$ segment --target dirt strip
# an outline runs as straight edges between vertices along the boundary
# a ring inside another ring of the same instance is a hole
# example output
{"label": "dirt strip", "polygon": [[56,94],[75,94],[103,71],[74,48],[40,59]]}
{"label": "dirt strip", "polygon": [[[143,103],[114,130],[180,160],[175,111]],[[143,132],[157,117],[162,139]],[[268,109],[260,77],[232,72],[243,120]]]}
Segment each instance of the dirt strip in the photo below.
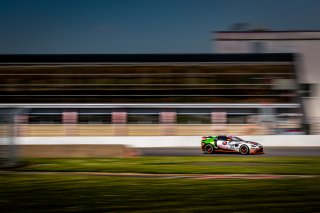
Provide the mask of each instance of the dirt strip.
{"label": "dirt strip", "polygon": [[58,175],[75,175],[98,176],[120,177],[135,178],[159,178],[168,179],[172,178],[172,179],[176,178],[199,179],[290,179],[295,178],[293,179],[310,178],[316,178],[320,175],[291,175],[269,174],[163,174],[141,173],[119,173],[97,172],[58,172],[60,171],[54,172],[42,172],[36,171],[38,172],[26,171],[0,171],[0,175]]}

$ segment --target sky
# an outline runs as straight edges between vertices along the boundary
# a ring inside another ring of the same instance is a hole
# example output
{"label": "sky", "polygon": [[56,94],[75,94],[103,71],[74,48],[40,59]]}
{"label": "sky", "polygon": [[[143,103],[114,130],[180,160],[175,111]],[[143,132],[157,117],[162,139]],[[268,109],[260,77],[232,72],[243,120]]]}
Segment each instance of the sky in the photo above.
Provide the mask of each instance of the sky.
{"label": "sky", "polygon": [[320,0],[314,0],[0,0],[0,54],[67,54],[72,53],[81,54],[100,53],[104,54],[135,53],[209,53],[214,51],[212,43],[212,32],[216,31],[229,30],[234,23],[247,23],[265,27],[272,30],[320,30]]}

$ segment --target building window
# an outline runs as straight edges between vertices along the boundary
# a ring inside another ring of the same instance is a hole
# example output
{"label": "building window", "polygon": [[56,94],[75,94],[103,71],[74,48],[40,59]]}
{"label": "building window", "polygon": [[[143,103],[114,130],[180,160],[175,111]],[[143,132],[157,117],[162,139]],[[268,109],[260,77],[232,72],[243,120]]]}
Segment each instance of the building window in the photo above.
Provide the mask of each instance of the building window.
{"label": "building window", "polygon": [[78,121],[81,124],[110,124],[111,122],[111,114],[79,114]]}
{"label": "building window", "polygon": [[146,114],[134,114],[128,113],[128,124],[158,124],[159,122],[159,114],[152,114],[154,113]]}
{"label": "building window", "polygon": [[62,116],[61,114],[57,115],[47,115],[43,114],[45,115],[29,115],[29,123],[32,124],[61,124],[62,122]]}
{"label": "building window", "polygon": [[211,115],[209,114],[178,114],[177,117],[177,123],[180,124],[210,124],[211,122]]}
{"label": "building window", "polygon": [[227,116],[227,120],[228,124],[246,124],[247,122],[246,123],[247,119],[247,116],[245,115],[233,115],[228,114]]}

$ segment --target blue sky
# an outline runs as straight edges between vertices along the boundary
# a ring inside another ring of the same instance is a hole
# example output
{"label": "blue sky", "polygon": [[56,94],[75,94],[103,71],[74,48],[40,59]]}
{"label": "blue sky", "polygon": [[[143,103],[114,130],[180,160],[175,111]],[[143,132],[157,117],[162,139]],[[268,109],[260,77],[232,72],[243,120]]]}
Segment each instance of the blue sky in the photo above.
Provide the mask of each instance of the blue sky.
{"label": "blue sky", "polygon": [[243,22],[266,26],[267,28],[275,30],[291,30],[320,29],[320,1],[316,0],[0,0],[0,54],[15,53],[155,53],[203,53],[212,52],[211,31],[228,30],[233,23]]}

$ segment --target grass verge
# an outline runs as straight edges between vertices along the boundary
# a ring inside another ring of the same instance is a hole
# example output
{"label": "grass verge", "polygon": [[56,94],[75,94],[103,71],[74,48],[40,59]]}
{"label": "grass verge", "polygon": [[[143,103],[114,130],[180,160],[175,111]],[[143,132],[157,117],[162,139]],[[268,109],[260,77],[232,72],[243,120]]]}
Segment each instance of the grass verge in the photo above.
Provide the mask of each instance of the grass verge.
{"label": "grass verge", "polygon": [[232,174],[236,173],[241,174],[307,174],[320,175],[320,157],[273,157],[251,156],[213,156],[209,155],[205,157],[150,157],[128,158],[118,158],[90,159],[86,158],[82,159],[24,159],[25,166],[15,169],[17,171],[53,171],[76,172],[95,172],[134,173],[156,173],[165,174],[169,173],[186,174]]}
{"label": "grass verge", "polygon": [[204,211],[209,212],[320,212],[320,178],[298,179],[264,180],[205,180],[183,179],[145,179],[138,178],[67,175],[56,174],[52,175],[35,174],[15,174],[13,175],[0,175],[0,204],[2,213],[11,212],[21,212],[25,213],[32,212],[200,212]]}

